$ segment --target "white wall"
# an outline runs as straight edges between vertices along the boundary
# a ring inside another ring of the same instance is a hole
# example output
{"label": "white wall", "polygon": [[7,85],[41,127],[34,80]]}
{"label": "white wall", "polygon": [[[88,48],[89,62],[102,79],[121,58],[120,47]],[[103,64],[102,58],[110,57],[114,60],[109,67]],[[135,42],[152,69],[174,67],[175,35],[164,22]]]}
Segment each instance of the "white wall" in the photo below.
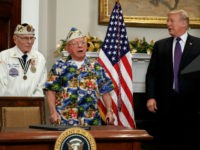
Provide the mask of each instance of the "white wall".
{"label": "white wall", "polygon": [[[36,37],[38,37],[39,21],[39,0],[22,0],[22,6],[21,15],[22,13],[21,19],[21,23],[28,23],[33,25],[35,29],[35,33]],[[38,49],[38,40],[36,40],[34,44],[34,48],[37,49]]]}
{"label": "white wall", "polygon": [[46,57],[48,70],[49,70],[51,66],[54,62],[54,60],[55,62],[53,53],[55,50],[57,41],[56,40],[56,24],[57,4],[55,0],[40,0],[40,6],[39,25],[39,49],[44,55]]}

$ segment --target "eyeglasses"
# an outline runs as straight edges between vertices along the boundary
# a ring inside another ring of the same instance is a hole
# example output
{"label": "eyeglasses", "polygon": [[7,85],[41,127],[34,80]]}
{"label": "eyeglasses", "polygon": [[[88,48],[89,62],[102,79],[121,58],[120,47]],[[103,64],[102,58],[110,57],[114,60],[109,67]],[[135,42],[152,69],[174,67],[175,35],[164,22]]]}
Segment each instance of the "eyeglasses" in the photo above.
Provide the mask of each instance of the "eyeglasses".
{"label": "eyeglasses", "polygon": [[79,47],[81,44],[81,46],[85,46],[87,44],[86,41],[82,41],[78,42],[72,42],[68,44],[71,45],[74,47]]}
{"label": "eyeglasses", "polygon": [[20,39],[24,42],[28,42],[29,41],[33,42],[36,38],[37,37],[24,37],[18,36],[16,37]]}

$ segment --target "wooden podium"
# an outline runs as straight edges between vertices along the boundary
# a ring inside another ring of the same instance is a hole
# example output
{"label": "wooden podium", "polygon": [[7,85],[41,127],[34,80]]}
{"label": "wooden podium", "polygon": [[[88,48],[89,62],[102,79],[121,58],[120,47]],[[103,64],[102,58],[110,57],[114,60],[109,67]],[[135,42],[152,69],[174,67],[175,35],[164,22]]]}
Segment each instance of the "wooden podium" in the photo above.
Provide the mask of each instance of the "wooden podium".
{"label": "wooden podium", "polygon": [[[1,129],[0,138],[0,150],[50,150],[54,150],[55,141],[62,132],[63,131],[53,131],[37,129],[23,128],[3,128]],[[95,139],[97,146],[97,150],[122,150],[120,149],[129,150],[140,150],[141,148],[141,143],[144,141],[153,139],[153,137],[148,134],[145,130],[133,129],[126,128],[117,126],[92,126],[90,131],[89,129],[89,131],[93,136]]]}

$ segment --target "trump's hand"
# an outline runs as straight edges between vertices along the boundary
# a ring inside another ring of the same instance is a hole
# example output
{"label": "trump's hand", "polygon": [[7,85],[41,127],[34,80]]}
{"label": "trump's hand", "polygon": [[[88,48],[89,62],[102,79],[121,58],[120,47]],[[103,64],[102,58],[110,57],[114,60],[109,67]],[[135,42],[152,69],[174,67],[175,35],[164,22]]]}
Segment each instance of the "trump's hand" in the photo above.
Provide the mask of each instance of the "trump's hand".
{"label": "trump's hand", "polygon": [[157,104],[155,99],[153,98],[152,98],[147,101],[147,105],[146,105],[148,110],[151,112],[155,113],[157,109]]}

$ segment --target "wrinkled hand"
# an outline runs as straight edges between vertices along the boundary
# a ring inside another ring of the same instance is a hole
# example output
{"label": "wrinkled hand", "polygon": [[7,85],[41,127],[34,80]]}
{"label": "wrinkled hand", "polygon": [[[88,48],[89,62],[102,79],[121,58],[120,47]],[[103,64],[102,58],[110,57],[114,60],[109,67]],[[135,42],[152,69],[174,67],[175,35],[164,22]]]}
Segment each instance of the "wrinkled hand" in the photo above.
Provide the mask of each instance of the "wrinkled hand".
{"label": "wrinkled hand", "polygon": [[60,124],[61,117],[60,116],[57,112],[55,112],[51,114],[50,117],[50,122],[53,124]]}
{"label": "wrinkled hand", "polygon": [[114,120],[113,112],[107,112],[106,117],[106,124],[109,125],[114,125],[115,118]]}

